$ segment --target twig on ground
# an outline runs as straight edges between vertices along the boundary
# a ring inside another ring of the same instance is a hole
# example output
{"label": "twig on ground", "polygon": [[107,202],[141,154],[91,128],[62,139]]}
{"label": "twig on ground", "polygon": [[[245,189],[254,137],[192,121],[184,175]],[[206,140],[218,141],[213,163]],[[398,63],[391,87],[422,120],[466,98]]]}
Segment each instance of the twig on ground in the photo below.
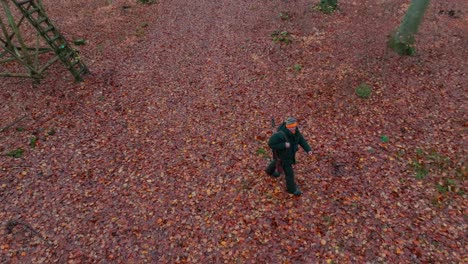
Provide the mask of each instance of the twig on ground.
{"label": "twig on ground", "polygon": [[16,119],[16,120],[6,126],[1,129],[0,128],[0,133],[5,131],[12,127],[13,126],[20,122],[28,116],[26,115],[25,115],[21,117]]}
{"label": "twig on ground", "polygon": [[52,244],[46,239],[37,231],[30,225],[26,223],[21,222],[17,220],[11,219],[6,223],[6,227],[7,234],[11,234],[16,226],[21,225],[23,226],[32,232],[33,234],[37,236],[47,244],[47,246],[52,246]]}

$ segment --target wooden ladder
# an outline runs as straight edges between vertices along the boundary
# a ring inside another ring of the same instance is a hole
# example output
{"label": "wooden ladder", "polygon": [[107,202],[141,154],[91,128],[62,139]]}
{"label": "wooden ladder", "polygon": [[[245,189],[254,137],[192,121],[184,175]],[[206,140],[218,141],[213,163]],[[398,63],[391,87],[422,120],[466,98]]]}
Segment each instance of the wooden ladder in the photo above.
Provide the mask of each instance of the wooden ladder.
{"label": "wooden ladder", "polygon": [[72,74],[76,81],[82,81],[82,75],[89,73],[89,71],[85,64],[82,62],[76,50],[71,47],[65,38],[53,24],[47,16],[42,5],[40,0],[11,0],[24,16],[37,31],[40,35],[50,47],[51,49],[63,63]]}

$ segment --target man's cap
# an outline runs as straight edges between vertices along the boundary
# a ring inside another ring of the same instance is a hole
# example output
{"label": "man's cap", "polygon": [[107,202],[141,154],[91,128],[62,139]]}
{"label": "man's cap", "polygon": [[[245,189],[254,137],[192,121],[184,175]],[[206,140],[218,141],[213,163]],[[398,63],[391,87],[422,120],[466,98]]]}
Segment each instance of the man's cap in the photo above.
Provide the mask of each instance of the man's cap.
{"label": "man's cap", "polygon": [[288,128],[292,128],[297,127],[297,119],[293,117],[288,117],[285,122],[286,123],[286,127]]}

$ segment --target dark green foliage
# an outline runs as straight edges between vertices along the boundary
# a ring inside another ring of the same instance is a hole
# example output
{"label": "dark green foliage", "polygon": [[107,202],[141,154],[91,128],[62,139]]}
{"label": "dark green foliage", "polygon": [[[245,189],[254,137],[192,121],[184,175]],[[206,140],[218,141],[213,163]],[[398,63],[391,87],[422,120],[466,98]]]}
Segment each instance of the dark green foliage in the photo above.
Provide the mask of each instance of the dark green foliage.
{"label": "dark green foliage", "polygon": [[338,5],[337,0],[320,0],[320,2],[318,6],[318,9],[324,13],[328,14],[334,12],[336,9],[337,11]]}
{"label": "dark green foliage", "polygon": [[364,83],[362,83],[355,89],[355,93],[361,98],[365,99],[369,98],[372,92],[372,87]]}
{"label": "dark green foliage", "polygon": [[[425,179],[427,175],[431,172],[437,181],[435,188],[439,193],[443,195],[451,193],[454,194],[463,195],[464,193],[463,185],[464,179],[463,175],[466,175],[466,171],[464,166],[458,167],[454,167],[455,164],[449,158],[442,155],[434,150],[430,150],[426,151],[417,147],[415,156],[410,163],[414,170],[416,179],[421,180]],[[435,204],[439,203],[439,199],[435,199]]]}
{"label": "dark green foliage", "polygon": [[288,44],[290,44],[292,41],[290,34],[288,31],[274,31],[271,35],[272,38],[274,42],[278,42]]}
{"label": "dark green foliage", "polygon": [[295,64],[293,67],[294,71],[297,73],[301,71],[302,69],[302,65],[300,64]]}
{"label": "dark green foliage", "polygon": [[257,149],[256,152],[257,155],[262,157],[263,158],[267,158],[265,159],[269,158],[269,154],[265,148],[261,147]]}
{"label": "dark green foliage", "polygon": [[465,192],[464,192],[462,184],[459,184],[457,180],[449,178],[446,178],[436,184],[436,188],[439,193],[442,194],[452,193],[453,194],[464,195]]}
{"label": "dark green foliage", "polygon": [[425,178],[428,175],[429,171],[429,170],[426,165],[425,158],[424,160],[425,155],[423,150],[419,148],[417,148],[416,151],[416,157],[412,160],[411,164],[415,172],[415,177],[420,180]]}
{"label": "dark green foliage", "polygon": [[38,140],[38,138],[34,136],[32,138],[31,136],[30,142],[30,146],[33,148],[35,148]]}
{"label": "dark green foliage", "polygon": [[288,71],[292,71],[295,73],[293,74],[298,74],[302,69],[303,68],[301,64],[295,64],[292,66],[287,68]]}
{"label": "dark green foliage", "polygon": [[87,42],[83,39],[76,39],[75,41],[74,39],[74,44],[78,46],[85,45],[86,43]]}
{"label": "dark green foliage", "polygon": [[415,160],[414,162],[413,160],[413,166],[415,170],[416,175],[414,176],[418,179],[423,179],[428,175],[429,171],[424,164],[419,162],[420,161]]}
{"label": "dark green foliage", "polygon": [[7,153],[6,156],[12,157],[15,158],[19,158],[23,155],[24,151],[23,149],[15,149],[17,150],[13,150]]}
{"label": "dark green foliage", "polygon": [[284,20],[289,20],[290,18],[290,14],[287,12],[283,12],[279,13],[279,16],[281,20],[286,21]]}
{"label": "dark green foliage", "polygon": [[137,1],[143,4],[154,4],[158,3],[158,0],[139,0]]}
{"label": "dark green foliage", "polygon": [[389,137],[385,135],[382,135],[381,138],[381,142],[386,143],[390,142],[389,141]]}

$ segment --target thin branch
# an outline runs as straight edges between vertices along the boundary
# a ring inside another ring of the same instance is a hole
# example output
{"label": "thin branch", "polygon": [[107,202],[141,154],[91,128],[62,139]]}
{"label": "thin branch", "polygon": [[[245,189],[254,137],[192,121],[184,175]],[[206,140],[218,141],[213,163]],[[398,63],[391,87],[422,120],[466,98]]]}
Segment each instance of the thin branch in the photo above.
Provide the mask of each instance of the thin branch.
{"label": "thin branch", "polygon": [[25,115],[21,117],[16,119],[16,120],[6,126],[0,130],[0,132],[3,132],[7,130],[13,126],[20,122],[28,116],[26,115]]}
{"label": "thin branch", "polygon": [[11,234],[12,233],[14,228],[19,225],[22,225],[32,232],[33,234],[37,236],[44,241],[47,245],[48,246],[52,246],[52,243],[45,238],[37,231],[30,225],[26,223],[21,222],[17,220],[9,220],[7,223],[5,229],[6,227],[7,234]]}

